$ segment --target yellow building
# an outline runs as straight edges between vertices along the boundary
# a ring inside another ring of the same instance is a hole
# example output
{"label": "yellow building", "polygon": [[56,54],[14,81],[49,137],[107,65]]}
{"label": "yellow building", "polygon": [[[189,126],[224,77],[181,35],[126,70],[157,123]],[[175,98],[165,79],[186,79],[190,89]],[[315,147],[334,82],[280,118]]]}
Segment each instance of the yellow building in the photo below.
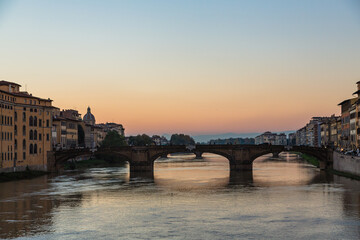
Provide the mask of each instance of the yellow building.
{"label": "yellow building", "polygon": [[0,171],[18,171],[25,170],[27,166],[31,169],[46,170],[47,158],[47,152],[51,150],[51,138],[52,116],[53,107],[52,106],[52,100],[36,97],[29,93],[20,91],[20,85],[15,83],[4,81],[0,81],[0,100],[1,104],[0,109],[0,129],[1,133],[0,140],[0,160]]}

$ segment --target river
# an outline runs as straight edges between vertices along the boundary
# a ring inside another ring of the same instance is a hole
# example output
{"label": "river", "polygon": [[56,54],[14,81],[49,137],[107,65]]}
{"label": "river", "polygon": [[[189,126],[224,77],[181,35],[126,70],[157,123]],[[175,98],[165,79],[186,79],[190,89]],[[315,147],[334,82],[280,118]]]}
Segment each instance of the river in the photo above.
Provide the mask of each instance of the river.
{"label": "river", "polygon": [[81,172],[75,171],[66,172],[60,175],[39,177],[34,179],[0,183],[0,238],[13,239],[178,239],[360,239],[360,182],[342,177],[325,173],[306,163],[297,155],[283,152],[277,159],[270,155],[262,156],[255,161],[252,174],[234,174],[229,172],[229,165],[226,159],[218,155],[204,154],[204,160],[196,160],[190,155],[179,155],[155,161],[154,180],[139,178],[129,180],[129,167],[92,168]]}

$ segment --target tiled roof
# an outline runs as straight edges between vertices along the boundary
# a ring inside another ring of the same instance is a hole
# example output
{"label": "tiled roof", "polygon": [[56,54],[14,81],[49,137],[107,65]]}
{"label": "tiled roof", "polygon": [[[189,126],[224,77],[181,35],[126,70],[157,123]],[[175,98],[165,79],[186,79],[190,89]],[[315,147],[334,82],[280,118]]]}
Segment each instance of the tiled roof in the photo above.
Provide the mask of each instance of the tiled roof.
{"label": "tiled roof", "polygon": [[22,86],[18,84],[13,82],[9,82],[4,80],[1,80],[0,83],[0,85],[11,85],[9,84],[21,87]]}

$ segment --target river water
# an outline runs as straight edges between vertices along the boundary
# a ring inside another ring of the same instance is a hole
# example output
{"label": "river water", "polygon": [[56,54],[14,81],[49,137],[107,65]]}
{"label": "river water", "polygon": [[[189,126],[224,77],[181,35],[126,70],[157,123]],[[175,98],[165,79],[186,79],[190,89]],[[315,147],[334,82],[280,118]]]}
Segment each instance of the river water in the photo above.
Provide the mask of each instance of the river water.
{"label": "river water", "polygon": [[155,162],[154,180],[141,178],[129,179],[128,167],[93,168],[82,172],[66,172],[62,175],[38,177],[34,179],[0,183],[0,238],[37,239],[223,239],[360,239],[360,182],[322,172],[306,163],[295,154],[282,153],[279,158],[272,158],[270,154],[259,158],[254,162],[253,174],[230,174],[227,160],[217,155],[205,154],[203,160],[199,161],[188,155],[171,156],[167,159],[161,159]]}

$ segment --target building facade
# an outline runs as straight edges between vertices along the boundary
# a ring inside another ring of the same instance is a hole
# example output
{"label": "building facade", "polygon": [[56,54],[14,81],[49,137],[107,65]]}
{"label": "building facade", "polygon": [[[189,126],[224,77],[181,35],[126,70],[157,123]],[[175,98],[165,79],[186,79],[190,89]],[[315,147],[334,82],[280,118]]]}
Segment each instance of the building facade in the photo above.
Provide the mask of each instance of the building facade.
{"label": "building facade", "polygon": [[1,117],[0,121],[1,141],[0,145],[1,161],[0,167],[1,171],[13,171],[24,170],[28,167],[33,169],[42,170],[46,170],[47,162],[47,152],[51,151],[52,121],[52,113],[54,108],[52,105],[52,100],[36,97],[26,92],[20,90],[20,85],[16,83],[5,81],[0,81],[0,100],[1,104],[0,113]]}

